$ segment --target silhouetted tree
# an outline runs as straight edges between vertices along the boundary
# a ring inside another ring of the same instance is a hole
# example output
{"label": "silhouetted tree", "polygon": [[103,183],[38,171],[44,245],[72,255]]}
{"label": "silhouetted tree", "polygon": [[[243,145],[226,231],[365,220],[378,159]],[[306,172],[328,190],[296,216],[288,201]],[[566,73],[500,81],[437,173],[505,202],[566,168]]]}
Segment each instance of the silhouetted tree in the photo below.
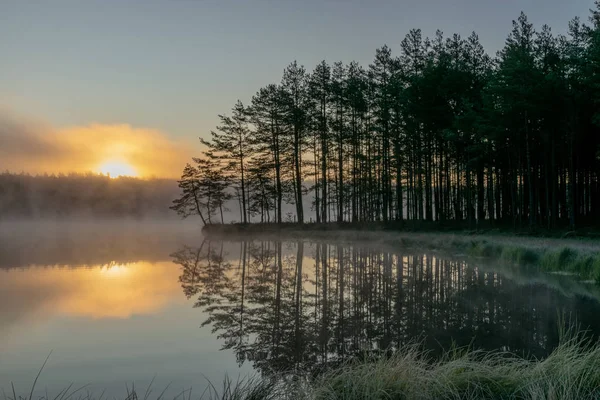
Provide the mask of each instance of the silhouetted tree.
{"label": "silhouetted tree", "polygon": [[171,208],[184,218],[185,218],[191,215],[199,215],[204,225],[207,221],[205,216],[208,210],[206,199],[203,198],[198,169],[188,163],[184,169],[181,178],[178,182],[181,192],[181,196],[173,201]]}
{"label": "silhouetted tree", "polygon": [[212,223],[212,217],[219,211],[221,223],[224,222],[223,212],[227,201],[231,198],[231,194],[227,191],[231,181],[223,172],[223,168],[209,154],[202,158],[194,158],[195,167],[187,163],[181,178],[178,182],[181,189],[181,196],[177,199],[173,201],[172,209],[185,218],[194,214],[199,215],[203,223]]}
{"label": "silhouetted tree", "polygon": [[308,123],[308,116],[307,109],[308,101],[307,84],[308,84],[306,72],[303,66],[299,66],[295,60],[284,71],[281,86],[282,94],[281,99],[284,105],[284,121],[287,133],[290,137],[291,147],[290,159],[293,166],[293,179],[297,221],[302,224],[304,220],[303,197],[304,189],[303,185],[302,166],[302,157],[304,149]]}
{"label": "silhouetted tree", "polygon": [[226,161],[225,170],[231,172],[230,180],[239,185],[239,191],[242,209],[242,223],[248,222],[246,173],[247,165],[247,160],[251,157],[253,149],[251,145],[250,136],[250,130],[248,126],[248,113],[242,102],[238,100],[232,110],[232,117],[220,115],[221,125],[217,127],[217,131],[211,131],[211,140],[200,139],[202,143],[210,149],[210,156]]}

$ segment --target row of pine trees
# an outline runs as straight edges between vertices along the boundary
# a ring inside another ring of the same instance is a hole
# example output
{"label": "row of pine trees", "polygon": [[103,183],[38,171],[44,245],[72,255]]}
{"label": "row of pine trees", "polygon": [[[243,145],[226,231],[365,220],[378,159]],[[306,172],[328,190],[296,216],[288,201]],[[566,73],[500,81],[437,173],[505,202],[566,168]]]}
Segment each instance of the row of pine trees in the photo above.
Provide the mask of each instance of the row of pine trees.
{"label": "row of pine trees", "polygon": [[499,224],[517,227],[556,227],[589,224],[599,219],[600,121],[600,4],[596,4],[588,25],[575,18],[569,23],[567,35],[554,35],[548,25],[536,30],[523,13],[514,23],[503,48],[493,57],[487,54],[475,33],[466,38],[456,34],[446,38],[439,30],[433,38],[424,38],[420,29],[411,30],[402,41],[396,55],[386,45],[376,50],[374,61],[366,67],[354,62],[319,63],[311,73],[294,61],[284,71],[281,82],[260,88],[247,105],[238,100],[229,115],[219,115],[221,123],[208,140],[200,139],[207,150],[186,167],[180,183],[182,195],[172,207],[184,215],[199,214],[205,223],[223,222],[223,210],[231,197],[238,199],[240,222],[285,222],[284,204],[295,204],[295,222],[428,221]]}

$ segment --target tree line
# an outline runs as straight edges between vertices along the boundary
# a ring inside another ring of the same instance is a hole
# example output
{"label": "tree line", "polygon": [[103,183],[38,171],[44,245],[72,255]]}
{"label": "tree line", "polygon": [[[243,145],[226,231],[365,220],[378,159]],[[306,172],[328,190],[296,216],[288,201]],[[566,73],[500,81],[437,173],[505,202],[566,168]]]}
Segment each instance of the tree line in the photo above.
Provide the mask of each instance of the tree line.
{"label": "tree line", "polygon": [[133,218],[156,217],[169,217],[170,213],[168,208],[178,191],[177,184],[171,179],[143,179],[128,177],[109,178],[109,176],[89,173],[85,174],[33,175],[6,173],[0,173],[0,219],[29,218],[97,217],[129,217]]}
{"label": "tree line", "polygon": [[205,223],[223,222],[223,210],[233,197],[242,222],[283,222],[283,204],[294,204],[296,222],[430,221],[464,223],[472,226],[501,224],[516,227],[572,227],[599,221],[600,213],[597,205],[600,200],[599,174],[600,170],[600,5],[598,1],[587,25],[577,17],[569,22],[567,35],[555,35],[547,24],[536,30],[523,12],[514,23],[503,48],[493,57],[487,54],[475,32],[466,38],[456,34],[446,37],[439,30],[433,38],[425,38],[420,29],[413,29],[404,37],[395,56],[387,45],[376,50],[373,62],[365,68],[356,62],[330,64],[323,60],[310,73],[294,60],[284,71],[282,81],[260,88],[247,105],[238,100],[228,115],[219,115],[220,124],[208,139],[200,139],[207,150],[186,167],[179,183],[182,195],[171,207],[183,215],[199,214]]}

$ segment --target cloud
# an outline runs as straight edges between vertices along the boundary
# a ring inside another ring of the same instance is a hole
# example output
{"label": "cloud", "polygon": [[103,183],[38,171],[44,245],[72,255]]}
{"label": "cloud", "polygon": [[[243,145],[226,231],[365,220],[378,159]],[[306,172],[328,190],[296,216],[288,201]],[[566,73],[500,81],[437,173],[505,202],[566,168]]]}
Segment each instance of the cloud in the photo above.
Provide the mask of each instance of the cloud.
{"label": "cloud", "polygon": [[0,108],[0,142],[3,146],[0,146],[0,162],[15,158],[18,154],[26,152],[31,158],[44,157],[61,157],[61,152],[56,143],[53,143],[50,136],[54,133],[51,128],[36,121],[28,119],[10,112],[6,109]]}
{"label": "cloud", "polygon": [[131,165],[142,177],[177,177],[191,156],[188,146],[169,137],[164,133],[157,130],[133,127],[128,124],[103,124],[93,123],[86,126],[79,126],[62,129],[56,129],[48,125],[32,119],[18,115],[6,109],[0,109],[0,170],[8,170],[13,172],[42,173],[97,172],[102,164],[108,162],[117,162]]}

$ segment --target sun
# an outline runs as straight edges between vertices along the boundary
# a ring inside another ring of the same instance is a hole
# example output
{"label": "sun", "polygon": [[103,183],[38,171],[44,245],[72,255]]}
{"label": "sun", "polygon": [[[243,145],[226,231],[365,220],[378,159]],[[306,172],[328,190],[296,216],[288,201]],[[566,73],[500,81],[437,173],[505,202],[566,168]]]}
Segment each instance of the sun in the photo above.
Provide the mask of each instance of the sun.
{"label": "sun", "polygon": [[110,176],[112,178],[116,178],[120,176],[137,176],[136,170],[130,165],[125,162],[111,160],[105,162],[98,167],[98,171],[103,174]]}
{"label": "sun", "polygon": [[109,265],[111,266],[104,267],[99,270],[100,274],[107,277],[112,278],[122,277],[129,274],[131,271],[126,266],[122,265]]}

